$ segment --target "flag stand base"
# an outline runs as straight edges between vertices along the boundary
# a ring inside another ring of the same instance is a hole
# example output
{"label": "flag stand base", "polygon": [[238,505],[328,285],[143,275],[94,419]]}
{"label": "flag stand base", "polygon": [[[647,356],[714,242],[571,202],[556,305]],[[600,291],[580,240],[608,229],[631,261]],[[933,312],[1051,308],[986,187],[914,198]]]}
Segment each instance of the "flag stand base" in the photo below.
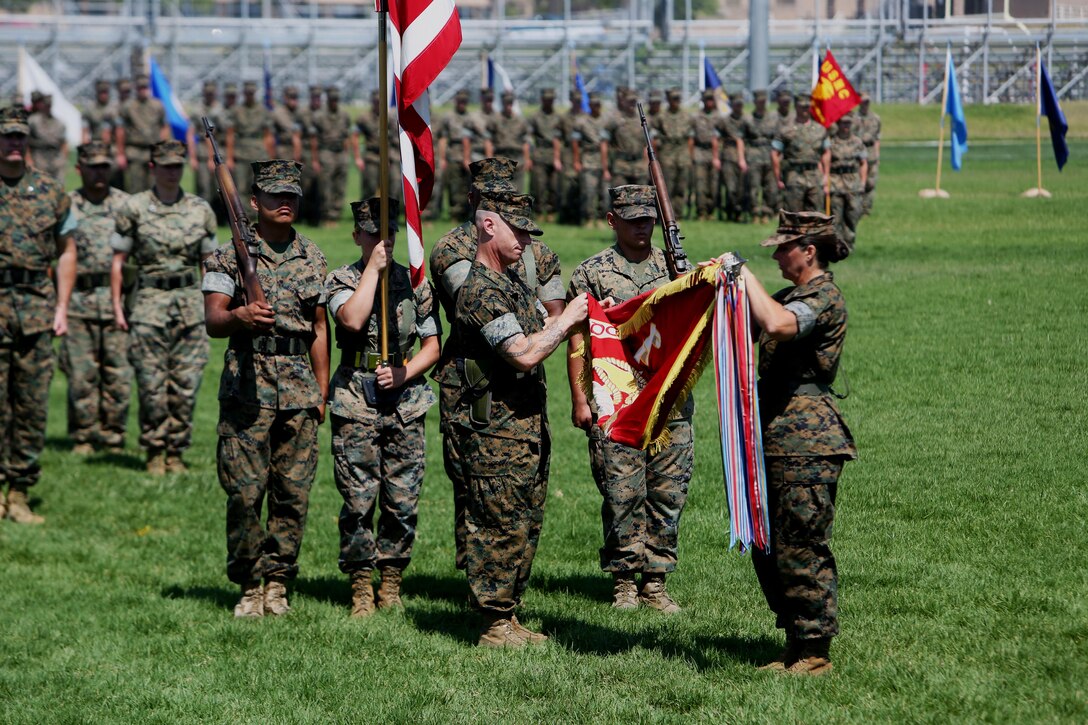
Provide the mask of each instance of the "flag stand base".
{"label": "flag stand base", "polygon": [[1051,193],[1047,190],[1043,188],[1031,188],[1020,194],[1021,198],[1051,198]]}
{"label": "flag stand base", "polygon": [[950,194],[946,190],[940,189],[924,189],[919,191],[919,197],[926,199],[938,198],[945,199],[950,198]]}

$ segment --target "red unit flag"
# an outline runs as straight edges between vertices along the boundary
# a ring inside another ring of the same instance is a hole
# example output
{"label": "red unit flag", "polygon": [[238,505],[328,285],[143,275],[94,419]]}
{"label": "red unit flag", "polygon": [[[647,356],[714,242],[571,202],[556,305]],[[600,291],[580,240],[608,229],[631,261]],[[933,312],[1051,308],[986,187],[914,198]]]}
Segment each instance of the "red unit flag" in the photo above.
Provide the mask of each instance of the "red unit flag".
{"label": "red unit flag", "polygon": [[830,126],[860,103],[860,97],[844,74],[829,49],[821,64],[818,80],[812,92],[810,111],[813,118],[826,128]]}

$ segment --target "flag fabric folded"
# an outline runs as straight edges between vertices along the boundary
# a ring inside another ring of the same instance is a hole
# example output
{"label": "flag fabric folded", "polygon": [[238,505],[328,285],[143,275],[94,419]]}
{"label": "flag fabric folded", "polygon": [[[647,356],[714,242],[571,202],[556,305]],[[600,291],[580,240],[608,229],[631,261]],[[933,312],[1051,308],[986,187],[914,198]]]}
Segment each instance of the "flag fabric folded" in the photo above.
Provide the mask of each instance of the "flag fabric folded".
{"label": "flag fabric folded", "polygon": [[[504,92],[514,92],[515,88],[508,74],[502,65],[495,61],[489,53],[486,60],[487,64],[487,87],[497,94]],[[513,111],[515,115],[521,115],[521,110],[519,102],[516,95],[513,106]]]}
{"label": "flag fabric folded", "polygon": [[728,110],[728,97],[725,89],[720,79],[709,58],[704,56],[703,60],[704,80],[704,87],[713,90],[716,102],[720,111],[725,112]]}
{"label": "flag fabric folded", "polygon": [[429,87],[449,62],[460,45],[462,37],[458,14],[453,0],[392,0],[389,5],[390,41],[400,135],[406,230],[411,282],[417,288],[424,280],[425,258],[422,237],[421,211],[429,201],[435,178],[435,159],[430,124]]}
{"label": "flag fabric folded", "polygon": [[152,95],[162,103],[173,138],[185,143],[190,122],[179,99],[173,91],[170,83],[153,57],[148,57],[149,73]]}
{"label": "flag fabric folded", "polygon": [[829,49],[820,66],[818,81],[814,85],[811,95],[810,115],[825,128],[829,127],[860,103],[860,97],[844,74]]}
{"label": "flag fabric folded", "polygon": [[1045,64],[1040,63],[1039,115],[1047,117],[1056,162],[1060,172],[1067,161],[1069,154],[1068,146],[1065,138],[1068,129],[1068,125],[1064,114],[1060,106],[1057,95],[1048,74]]}
{"label": "flag fabric folded", "polygon": [[52,115],[64,124],[66,141],[71,148],[78,146],[82,138],[82,116],[78,109],[70,103],[53,80],[24,48],[20,46],[18,56],[18,90],[23,99],[24,105],[29,105],[31,93],[35,90],[52,96]]}
{"label": "flag fabric folded", "polygon": [[596,403],[599,424],[609,440],[636,448],[656,450],[669,443],[667,424],[673,410],[682,405],[710,358],[711,323],[714,313],[716,266],[699,268],[687,275],[607,310],[591,297],[589,301],[589,344],[576,354],[589,355],[582,383]]}
{"label": "flag fabric folded", "polygon": [[946,103],[943,112],[950,116],[952,123],[950,138],[951,142],[951,158],[952,168],[957,171],[962,168],[963,156],[968,151],[966,120],[961,97],[956,78],[955,67],[952,59],[951,50],[948,50],[946,64]]}

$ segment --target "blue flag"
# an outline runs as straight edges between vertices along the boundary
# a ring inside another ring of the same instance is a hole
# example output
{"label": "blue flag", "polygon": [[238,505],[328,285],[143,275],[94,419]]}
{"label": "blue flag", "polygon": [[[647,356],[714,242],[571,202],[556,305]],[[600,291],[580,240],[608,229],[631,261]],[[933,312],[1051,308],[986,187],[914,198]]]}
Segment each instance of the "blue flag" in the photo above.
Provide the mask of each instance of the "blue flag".
{"label": "blue flag", "polygon": [[576,90],[580,93],[581,101],[581,111],[586,114],[590,113],[589,95],[583,78],[578,68],[576,59],[572,59],[572,63],[574,72],[574,81]]}
{"label": "blue flag", "polygon": [[950,51],[947,58],[948,70],[947,79],[947,98],[944,112],[950,116],[952,121],[951,136],[951,159],[952,169],[959,171],[962,167],[962,156],[968,151],[967,136],[967,126],[961,97],[956,79],[955,68]]}
{"label": "blue flag", "polygon": [[1050,131],[1052,144],[1057,165],[1060,172],[1067,161],[1069,152],[1065,138],[1068,128],[1066,119],[1059,104],[1057,95],[1050,79],[1045,65],[1040,63],[1041,78],[1039,115],[1047,117]]}
{"label": "blue flag", "polygon": [[704,56],[703,62],[704,70],[704,80],[705,88],[710,89],[714,92],[715,99],[719,109],[723,111],[727,109],[728,105],[728,98],[718,75],[709,58]]}
{"label": "blue flag", "polygon": [[264,100],[264,104],[267,110],[274,110],[274,105],[273,93],[272,74],[270,68],[267,50],[264,57],[263,72]]}
{"label": "blue flag", "polygon": [[189,120],[179,100],[173,91],[169,82],[153,57],[149,59],[150,77],[152,95],[162,103],[165,111],[166,117],[174,138],[185,143],[190,124]]}

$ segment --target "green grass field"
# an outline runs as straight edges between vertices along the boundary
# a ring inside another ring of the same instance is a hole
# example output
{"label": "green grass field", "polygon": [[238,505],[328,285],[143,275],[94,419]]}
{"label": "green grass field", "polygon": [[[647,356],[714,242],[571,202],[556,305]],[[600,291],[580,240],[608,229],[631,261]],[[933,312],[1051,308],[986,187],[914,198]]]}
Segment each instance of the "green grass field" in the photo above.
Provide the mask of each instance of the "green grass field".
{"label": "green grass field", "polygon": [[[841,575],[842,635],[834,645],[835,673],[824,679],[795,679],[754,670],[780,646],[747,558],[727,550],[727,522],[710,375],[698,386],[697,468],[681,530],[679,569],[669,584],[685,612],[670,619],[646,610],[621,614],[609,608],[610,581],[597,567],[600,500],[589,474],[584,435],[569,426],[569,400],[560,355],[548,361],[555,451],[544,533],[521,619],[553,637],[545,647],[511,652],[476,650],[477,619],[463,607],[465,584],[453,567],[452,499],[441,465],[436,410],[429,419],[428,465],[415,558],[406,578],[406,609],[358,621],[348,619],[349,584],[336,568],[338,495],[332,482],[328,426],[290,616],[238,622],[230,614],[237,592],[224,575],[224,500],[215,475],[216,389],[223,347],[215,344],[198,405],[190,474],[153,480],[144,475],[133,422],[127,455],[76,460],[65,437],[64,378],[54,380],[43,480],[32,493],[48,523],[38,528],[0,522],[0,721],[7,723],[146,722],[764,722],[1083,722],[1088,720],[1088,625],[1084,407],[1088,399],[1082,289],[1088,258],[1084,225],[1087,144],[1078,142],[1064,174],[1045,167],[1052,200],[1021,200],[1016,194],[1034,184],[1034,146],[973,145],[962,173],[944,175],[950,201],[921,201],[916,190],[933,185],[934,149],[886,147],[876,214],[863,222],[856,254],[835,269],[851,310],[844,366],[852,394],[842,405],[862,455],[843,474],[834,542]],[[686,222],[687,249],[694,259],[738,249],[772,290],[783,283],[759,242],[770,228]],[[604,233],[548,226],[545,240],[561,254],[565,272],[609,242]],[[354,258],[347,225],[312,233],[336,266]]]}

